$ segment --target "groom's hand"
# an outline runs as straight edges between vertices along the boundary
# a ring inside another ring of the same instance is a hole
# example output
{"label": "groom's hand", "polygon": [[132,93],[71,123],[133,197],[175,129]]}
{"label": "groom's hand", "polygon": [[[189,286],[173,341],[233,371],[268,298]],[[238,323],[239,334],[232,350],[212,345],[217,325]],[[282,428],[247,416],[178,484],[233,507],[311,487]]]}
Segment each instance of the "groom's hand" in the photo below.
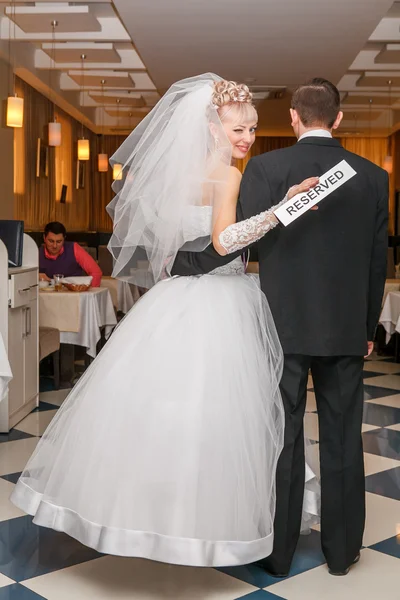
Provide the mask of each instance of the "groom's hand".
{"label": "groom's hand", "polygon": [[368,352],[366,356],[363,358],[368,358],[372,353],[374,349],[374,342],[370,341],[368,341]]}

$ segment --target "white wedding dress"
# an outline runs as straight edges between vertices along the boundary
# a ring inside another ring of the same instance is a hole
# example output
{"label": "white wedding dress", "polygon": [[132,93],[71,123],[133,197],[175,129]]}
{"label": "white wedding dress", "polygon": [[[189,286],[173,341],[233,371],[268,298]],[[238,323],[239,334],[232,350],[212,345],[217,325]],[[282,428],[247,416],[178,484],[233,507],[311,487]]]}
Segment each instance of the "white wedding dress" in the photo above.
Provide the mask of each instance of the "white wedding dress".
{"label": "white wedding dress", "polygon": [[[240,258],[208,275],[170,278],[160,282],[141,299],[119,325],[102,351],[71,392],[40,441],[12,494],[13,503],[34,517],[34,523],[64,532],[102,553],[146,558],[169,563],[198,566],[230,566],[250,563],[267,556],[272,552],[276,465],[283,443],[284,414],[279,389],[283,357],[271,314],[256,276],[246,275]],[[210,234],[211,208],[199,207],[192,212],[194,230]]]}

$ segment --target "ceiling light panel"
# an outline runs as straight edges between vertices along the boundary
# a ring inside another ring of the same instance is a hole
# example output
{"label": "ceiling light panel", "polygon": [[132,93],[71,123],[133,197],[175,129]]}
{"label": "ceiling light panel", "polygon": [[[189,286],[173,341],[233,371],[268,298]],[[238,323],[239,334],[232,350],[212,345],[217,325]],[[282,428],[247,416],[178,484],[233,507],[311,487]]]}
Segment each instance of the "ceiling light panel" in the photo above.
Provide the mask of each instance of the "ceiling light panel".
{"label": "ceiling light panel", "polygon": [[[343,105],[349,105],[370,106],[370,100],[372,97],[372,107],[380,106],[384,106],[384,107],[389,105],[389,95],[380,95],[382,96],[375,95],[368,93],[363,94],[365,95],[347,95],[345,99],[342,102]],[[390,100],[392,105],[396,104],[399,100],[392,96]]]}
{"label": "ceiling light panel", "polygon": [[138,108],[146,106],[146,102],[141,94],[126,94],[114,95],[111,93],[104,93],[104,95],[100,92],[93,91],[89,93],[90,98],[100,104],[111,105],[115,104],[119,99],[121,105],[136,107]]}
{"label": "ceiling light panel", "polygon": [[109,116],[130,119],[132,119],[132,123],[135,119],[140,121],[147,115],[150,109],[149,108],[143,109],[139,113],[139,109],[128,110],[124,109],[117,109],[114,107],[106,107],[104,110]]}
{"label": "ceiling light panel", "polygon": [[[83,53],[86,55],[85,64],[92,63],[121,63],[121,57],[114,47],[113,43],[77,42],[56,42],[54,45],[54,52],[56,64],[65,63],[75,63],[79,65]],[[43,52],[50,58],[52,57],[52,43],[43,43],[42,48]]]}
{"label": "ceiling light panel", "polygon": [[35,6],[23,6],[7,7],[5,13],[7,17],[11,20],[26,33],[52,33],[51,20],[56,19],[58,22],[57,33],[74,32],[101,32],[101,25],[97,18],[90,11],[89,6],[51,5],[47,7],[39,4]]}
{"label": "ceiling light panel", "polygon": [[367,72],[359,78],[356,83],[357,87],[380,88],[381,92],[388,89],[388,82],[390,79],[392,88],[400,88],[400,74],[391,72]]}
{"label": "ceiling light panel", "polygon": [[85,83],[85,89],[102,89],[101,81],[105,79],[104,89],[116,88],[119,89],[135,89],[135,84],[129,73],[124,72],[94,71],[85,70],[84,76],[81,71],[76,70],[68,71],[68,77],[76,84],[80,87]]}

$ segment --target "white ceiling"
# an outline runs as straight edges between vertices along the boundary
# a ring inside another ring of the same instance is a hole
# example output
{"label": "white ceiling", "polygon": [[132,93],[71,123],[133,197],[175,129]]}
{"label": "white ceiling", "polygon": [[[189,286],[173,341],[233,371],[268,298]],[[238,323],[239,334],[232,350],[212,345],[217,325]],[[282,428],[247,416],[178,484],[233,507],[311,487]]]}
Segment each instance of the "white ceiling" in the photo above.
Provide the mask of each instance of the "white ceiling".
{"label": "white ceiling", "polygon": [[259,84],[294,86],[313,76],[322,75],[337,83],[391,5],[393,0],[205,0],[198,1],[182,0],[114,0],[114,4],[145,63],[159,88],[166,88],[175,80],[199,73],[214,71],[227,78],[243,81],[247,78],[256,78]]}
{"label": "white ceiling", "polygon": [[[363,47],[351,63],[346,73],[344,73],[338,85],[342,95],[342,102],[345,113],[343,128],[360,135],[367,134],[372,131],[372,134],[388,135],[389,132],[400,128],[400,123],[397,119],[399,114],[400,104],[400,2],[394,2],[391,7],[374,29]],[[371,126],[371,118],[374,120]]]}
{"label": "white ceiling", "polygon": [[[51,99],[97,132],[104,123],[104,132],[123,130],[135,125],[157,101],[160,96],[111,0],[69,2],[54,0],[44,2],[16,2],[10,5],[10,1],[0,0],[0,53],[8,59],[8,39],[11,39],[11,57],[17,74],[46,95],[50,96],[49,83],[52,85]],[[146,111],[139,117],[134,119],[121,113],[105,110],[109,106],[133,106],[145,107]],[[127,92],[135,93],[135,103]],[[52,23],[55,19],[58,23],[53,32]]]}
{"label": "white ceiling", "polygon": [[[361,133],[373,129],[376,135],[386,135],[389,116],[388,77],[392,78],[391,102],[393,109],[400,109],[400,2],[385,0],[94,0],[19,2],[11,10],[9,0],[0,0],[0,54],[7,57],[9,35],[17,41],[12,43],[16,72],[43,93],[48,93],[49,71],[53,70],[53,96],[61,107],[82,119],[96,131],[102,122],[109,131],[128,130],[156,103],[161,93],[178,79],[210,71],[229,79],[247,82],[257,93],[261,132],[276,135],[291,134],[288,117],[290,90],[310,77],[323,76],[338,84],[344,100],[345,120],[342,130]],[[55,64],[52,63],[52,33],[51,22],[54,18],[59,22],[55,32]],[[82,77],[81,54],[87,54],[83,66],[86,74]],[[143,107],[143,112],[132,114],[136,107]],[[374,100],[371,108],[368,99],[372,95]]]}
{"label": "white ceiling", "polygon": [[[282,0],[185,0],[170,0],[163,2],[156,0],[114,0],[116,8],[159,90],[163,91],[175,80],[211,70],[226,78],[241,81],[250,81],[253,86],[283,86],[290,90],[311,77],[319,76],[327,78],[337,84],[390,8],[393,0]],[[276,134],[291,133],[288,120],[289,99],[284,97],[279,102],[267,100],[258,106],[261,130]]]}

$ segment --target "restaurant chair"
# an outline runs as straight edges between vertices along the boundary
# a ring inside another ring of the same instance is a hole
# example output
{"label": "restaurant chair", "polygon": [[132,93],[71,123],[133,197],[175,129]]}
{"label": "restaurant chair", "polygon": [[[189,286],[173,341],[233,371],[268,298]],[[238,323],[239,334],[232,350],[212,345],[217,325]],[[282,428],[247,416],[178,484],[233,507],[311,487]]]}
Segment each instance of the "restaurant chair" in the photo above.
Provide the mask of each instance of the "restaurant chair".
{"label": "restaurant chair", "polygon": [[39,326],[39,361],[41,361],[48,356],[52,356],[54,375],[54,384],[56,390],[60,389],[60,330],[53,328]]}
{"label": "restaurant chair", "polygon": [[101,270],[104,276],[111,276],[113,269],[113,259],[111,254],[108,249],[106,245],[100,245],[98,248],[98,263]]}
{"label": "restaurant chair", "polygon": [[97,249],[94,247],[85,247],[85,250],[96,262],[98,258],[97,253]]}

